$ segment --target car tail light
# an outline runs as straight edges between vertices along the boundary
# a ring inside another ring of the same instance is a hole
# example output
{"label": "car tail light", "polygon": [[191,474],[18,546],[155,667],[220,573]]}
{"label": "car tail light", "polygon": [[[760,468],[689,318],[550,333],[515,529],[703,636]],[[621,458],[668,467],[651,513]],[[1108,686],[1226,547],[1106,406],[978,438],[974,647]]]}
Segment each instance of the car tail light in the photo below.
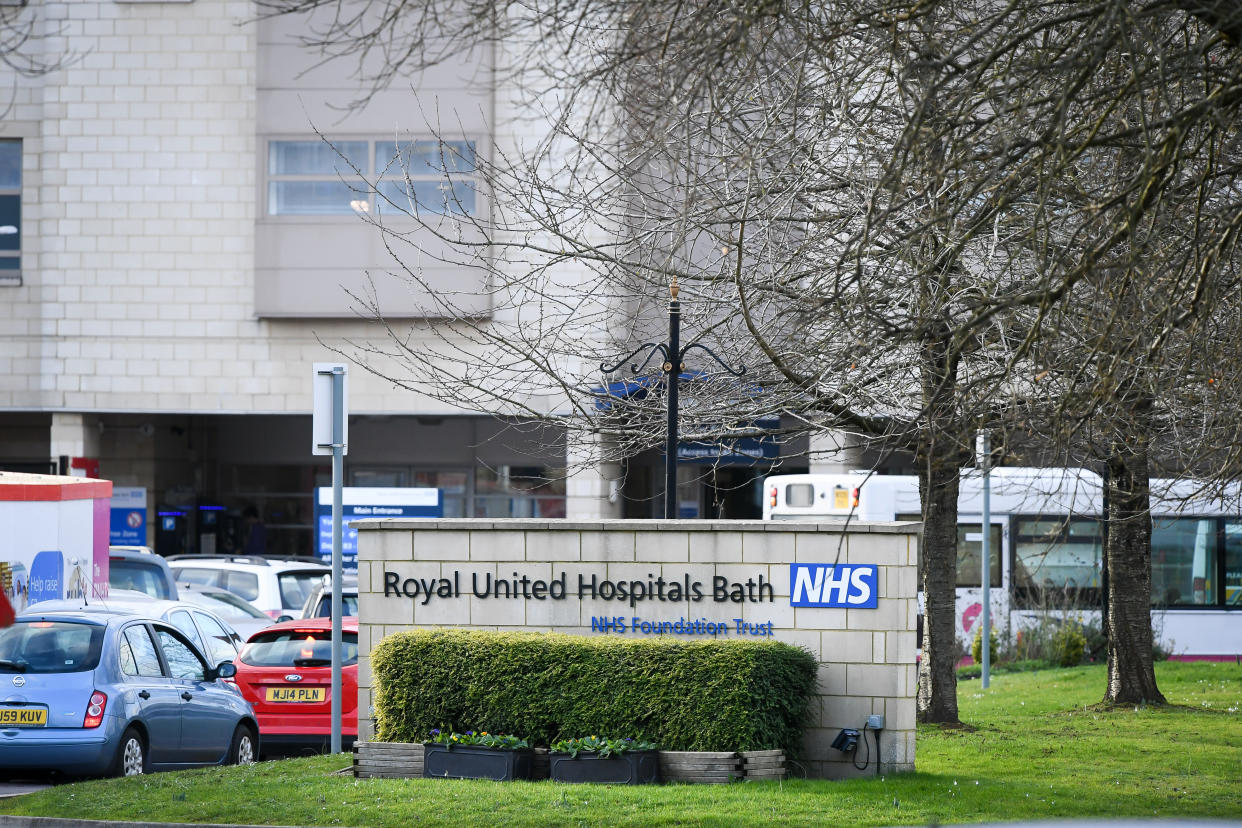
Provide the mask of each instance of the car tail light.
{"label": "car tail light", "polygon": [[856,487],[851,489],[851,508],[858,508],[859,504],[860,496],[860,489]]}
{"label": "car tail light", "polygon": [[107,702],[107,698],[106,694],[96,690],[91,695],[83,723],[83,728],[98,728],[102,723],[103,717]]}
{"label": "car tail light", "polygon": [[279,618],[282,613],[280,610],[269,610],[265,613],[273,619]]}
{"label": "car tail light", "polygon": [[770,490],[770,507],[777,507],[778,494],[778,490],[776,486],[772,486]]}
{"label": "car tail light", "polygon": [[305,641],[305,644],[301,650],[301,657],[305,659],[309,659],[314,657],[314,647],[316,639],[313,635],[308,635]]}

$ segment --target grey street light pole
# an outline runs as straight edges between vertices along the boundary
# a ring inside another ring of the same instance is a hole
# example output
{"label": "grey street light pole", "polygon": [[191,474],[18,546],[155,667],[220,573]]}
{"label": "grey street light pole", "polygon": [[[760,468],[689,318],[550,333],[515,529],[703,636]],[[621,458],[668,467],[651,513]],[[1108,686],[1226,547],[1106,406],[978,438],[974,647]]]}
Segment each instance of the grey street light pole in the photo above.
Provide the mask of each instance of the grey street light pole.
{"label": "grey street light pole", "polygon": [[332,454],[333,495],[332,510],[332,556],[330,728],[330,748],[332,753],[340,753],[342,746],[342,603],[341,584],[343,576],[342,546],[343,542],[343,457],[347,450],[348,432],[346,381],[347,376],[346,365],[317,363],[313,367],[312,454]]}
{"label": "grey street light pole", "polygon": [[684,358],[687,352],[696,348],[705,352],[731,375],[742,376],[746,370],[744,366],[734,369],[730,367],[707,346],[695,342],[682,349],[680,341],[680,321],[681,307],[679,297],[680,290],[675,275],[670,285],[668,342],[664,343],[645,343],[612,366],[602,362],[600,369],[607,376],[643,351],[648,351],[646,359],[640,364],[630,363],[630,371],[636,374],[645,368],[656,353],[665,356],[661,368],[664,378],[667,415],[665,449],[665,519],[678,518],[677,475],[677,450],[679,439],[678,419],[679,413],[679,382],[684,369]]}

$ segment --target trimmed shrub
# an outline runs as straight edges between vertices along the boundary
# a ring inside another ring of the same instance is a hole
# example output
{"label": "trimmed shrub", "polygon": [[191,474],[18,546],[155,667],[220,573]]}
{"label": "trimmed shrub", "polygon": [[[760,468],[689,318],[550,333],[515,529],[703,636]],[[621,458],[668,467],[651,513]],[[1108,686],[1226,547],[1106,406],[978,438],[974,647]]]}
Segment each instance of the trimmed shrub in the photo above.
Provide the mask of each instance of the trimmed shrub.
{"label": "trimmed shrub", "polygon": [[[971,656],[973,661],[977,664],[982,664],[982,633],[983,625],[979,622],[971,646]],[[994,628],[989,630],[989,665],[995,665],[998,661],[998,641]]]}
{"label": "trimmed shrub", "polygon": [[1087,644],[1087,639],[1080,625],[1075,621],[1067,620],[1061,626],[1053,637],[1052,644],[1055,659],[1061,667],[1073,667],[1082,663]]}
{"label": "trimmed shrub", "polygon": [[371,653],[377,740],[400,742],[424,741],[433,728],[511,733],[526,737],[534,744],[547,745],[559,739],[598,735],[656,742],[662,749],[705,751],[782,749],[796,756],[809,701],[816,687],[817,663],[806,650],[775,642],[592,638],[559,634],[454,630],[418,630],[394,634],[382,640]]}

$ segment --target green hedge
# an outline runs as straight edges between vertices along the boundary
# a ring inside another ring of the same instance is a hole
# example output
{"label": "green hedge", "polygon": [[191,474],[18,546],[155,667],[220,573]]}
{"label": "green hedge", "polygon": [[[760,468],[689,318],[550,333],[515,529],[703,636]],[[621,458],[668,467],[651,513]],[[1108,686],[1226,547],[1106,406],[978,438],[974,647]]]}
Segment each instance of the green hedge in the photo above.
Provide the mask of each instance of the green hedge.
{"label": "green hedge", "polygon": [[543,746],[561,738],[601,735],[649,740],[668,750],[757,750],[783,748],[791,757],[797,755],[806,711],[816,683],[817,662],[807,651],[778,642],[726,641],[687,641],[453,630],[421,630],[395,634],[382,640],[371,653],[377,740],[401,742],[424,741],[432,728],[512,733]]}

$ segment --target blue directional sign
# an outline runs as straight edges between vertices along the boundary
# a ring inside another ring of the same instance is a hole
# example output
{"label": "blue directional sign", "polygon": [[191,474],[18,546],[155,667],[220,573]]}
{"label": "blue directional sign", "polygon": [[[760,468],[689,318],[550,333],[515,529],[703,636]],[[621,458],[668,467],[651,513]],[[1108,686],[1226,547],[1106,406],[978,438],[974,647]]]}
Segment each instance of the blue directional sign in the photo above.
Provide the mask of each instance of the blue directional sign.
{"label": "blue directional sign", "polygon": [[[348,570],[357,570],[357,530],[348,526],[349,521],[359,518],[410,517],[434,518],[443,516],[443,505],[438,488],[344,487],[342,492],[342,566]],[[333,488],[321,487],[316,490],[315,511],[318,534],[318,555],[325,563],[332,564],[332,508]]]}
{"label": "blue directional sign", "polygon": [[114,487],[110,507],[110,522],[109,545],[147,545],[147,490],[142,487]]}

